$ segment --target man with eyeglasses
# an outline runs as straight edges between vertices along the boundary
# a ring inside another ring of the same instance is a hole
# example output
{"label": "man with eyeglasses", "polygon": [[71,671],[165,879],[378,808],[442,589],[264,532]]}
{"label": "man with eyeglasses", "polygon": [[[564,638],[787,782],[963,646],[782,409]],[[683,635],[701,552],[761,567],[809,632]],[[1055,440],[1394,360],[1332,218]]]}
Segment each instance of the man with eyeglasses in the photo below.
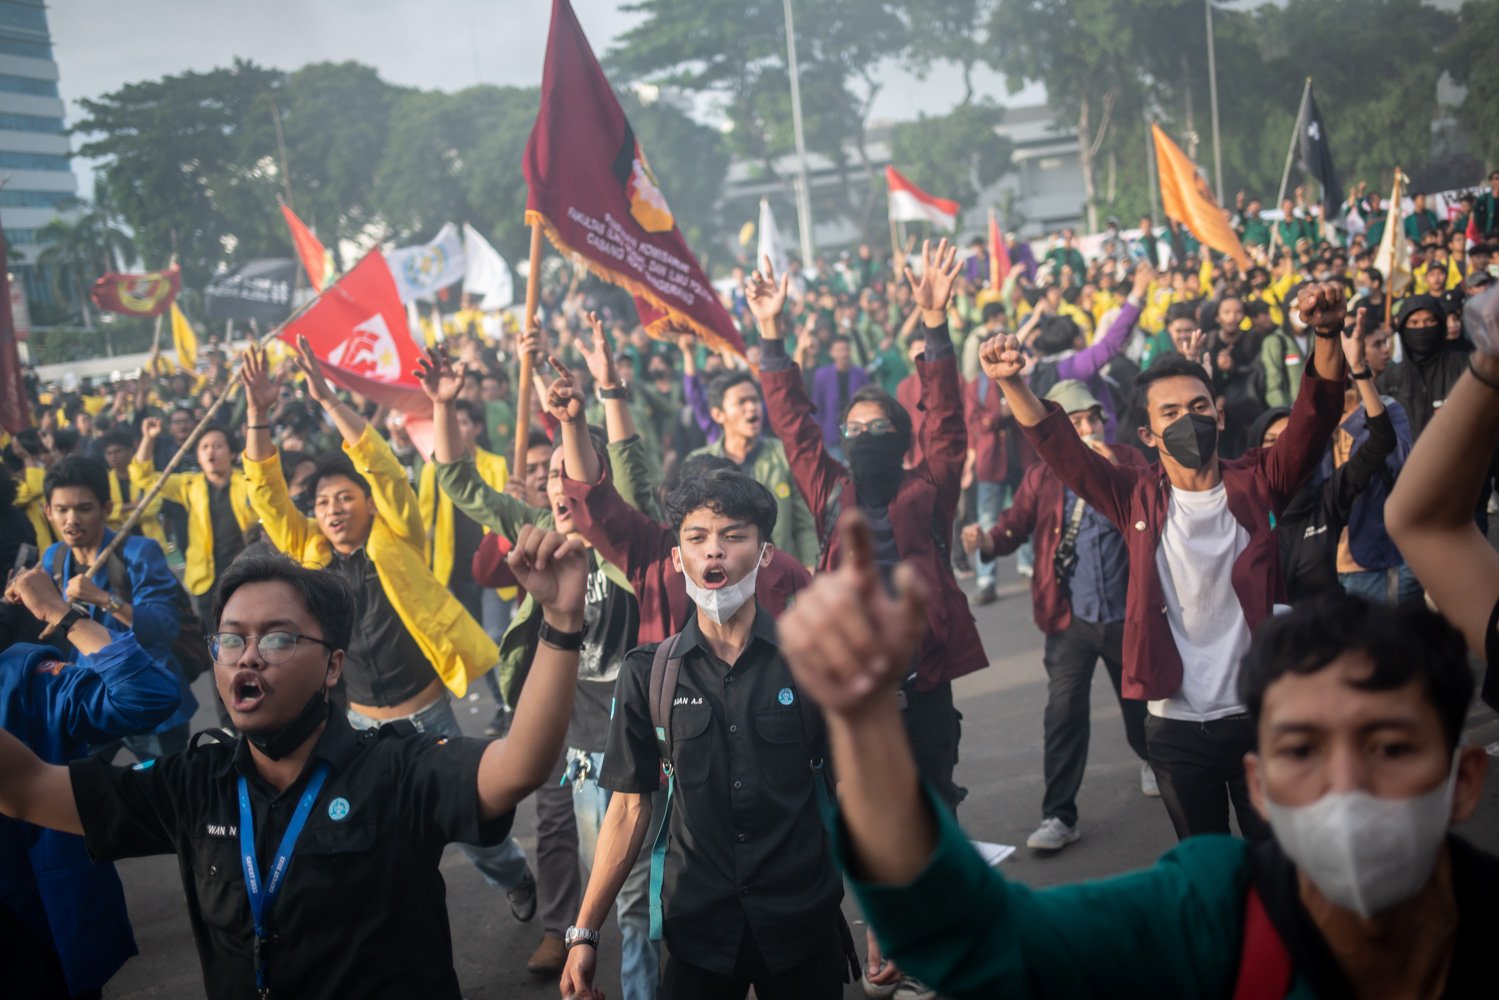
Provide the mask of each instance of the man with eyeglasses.
{"label": "man with eyeglasses", "polygon": [[62,766],[44,763],[9,732],[0,731],[0,812],[13,818],[84,837],[95,860],[176,853],[208,998],[460,997],[439,863],[449,841],[494,845],[507,837],[516,804],[546,779],[562,745],[575,685],[587,567],[581,544],[528,526],[507,560],[517,579],[543,607],[544,621],[526,692],[508,738],[493,742],[423,732],[404,722],[360,732],[330,702],[357,625],[357,598],[340,575],[304,567],[282,556],[246,557],[220,578],[211,650],[217,689],[242,737],[231,743],[197,740],[186,751],[124,769],[94,758]]}

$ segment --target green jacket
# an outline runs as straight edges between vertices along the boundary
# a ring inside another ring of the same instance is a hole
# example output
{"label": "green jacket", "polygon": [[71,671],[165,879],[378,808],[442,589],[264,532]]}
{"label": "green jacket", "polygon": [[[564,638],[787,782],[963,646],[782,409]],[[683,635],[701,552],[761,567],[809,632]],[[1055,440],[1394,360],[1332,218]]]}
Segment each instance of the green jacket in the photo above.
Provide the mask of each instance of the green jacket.
{"label": "green jacket", "polygon": [[[762,436],[756,446],[751,462],[745,471],[754,479],[766,486],[777,499],[778,514],[771,541],[779,549],[790,554],[810,570],[816,565],[820,551],[816,524],[805,499],[797,489],[783,445],[779,440]],[[726,457],[723,440],[697,450],[690,457],[704,454]]]}
{"label": "green jacket", "polygon": [[1260,363],[1265,375],[1265,403],[1267,407],[1291,407],[1299,394],[1307,354],[1285,331],[1277,329],[1267,335],[1261,346]]}
{"label": "green jacket", "polygon": [[[516,540],[523,525],[530,524],[546,529],[554,527],[554,517],[549,509],[530,506],[489,486],[480,476],[472,458],[465,457],[451,463],[434,462],[438,486],[452,499],[456,508],[473,520],[512,541]],[[514,705],[529,666],[529,651],[534,648],[534,638],[541,621],[541,609],[528,592],[499,642],[498,680],[503,694],[509,704]],[[624,574],[611,564],[601,562],[595,554],[596,563],[613,582],[634,593]]]}
{"label": "green jacket", "polygon": [[1252,218],[1245,218],[1242,225],[1241,235],[1242,241],[1246,246],[1268,246],[1271,238],[1269,226],[1260,217],[1256,216]]}
{"label": "green jacket", "polygon": [[[1209,835],[1190,838],[1166,853],[1153,867],[1109,878],[1036,890],[1009,881],[983,861],[945,806],[927,793],[939,825],[939,844],[927,867],[907,886],[884,886],[861,882],[847,862],[846,833],[836,821],[831,842],[863,911],[887,955],[898,967],[952,999],[1169,997],[1217,1000],[1232,996],[1238,974],[1249,871],[1249,847],[1243,839]],[[1298,977],[1286,996],[1295,1000],[1315,1000],[1310,987]]]}

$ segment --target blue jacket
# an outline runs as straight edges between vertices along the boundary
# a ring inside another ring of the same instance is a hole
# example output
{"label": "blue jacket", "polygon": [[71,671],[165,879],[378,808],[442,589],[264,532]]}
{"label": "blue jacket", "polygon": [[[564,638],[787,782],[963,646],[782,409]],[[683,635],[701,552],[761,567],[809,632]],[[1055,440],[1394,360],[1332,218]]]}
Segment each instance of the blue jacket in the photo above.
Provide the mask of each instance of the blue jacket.
{"label": "blue jacket", "polygon": [[[1412,448],[1413,437],[1408,415],[1400,403],[1389,397],[1384,397],[1384,402],[1397,436],[1396,449],[1386,458],[1384,474],[1374,476],[1352,506],[1347,525],[1350,553],[1358,564],[1370,570],[1385,570],[1403,565],[1405,561],[1384,527],[1384,505]],[[1340,426],[1353,438],[1353,451],[1357,451],[1368,440],[1367,413],[1360,405]],[[1325,481],[1333,472],[1333,458],[1330,448],[1317,474],[1319,481]]]}
{"label": "blue jacket", "polygon": [[[61,765],[85,755],[87,745],[149,730],[178,706],[178,686],[171,670],[143,650],[134,635],[126,634],[72,666],[60,662],[55,648],[19,642],[0,652],[0,724],[48,764]],[[91,862],[83,838],[0,816],[0,903],[57,952],[71,993],[97,990],[137,951],[119,879],[112,865]]]}
{"label": "blue jacket", "polygon": [[[117,634],[133,632],[144,650],[154,659],[173,672],[179,691],[179,701],[174,712],[152,731],[163,732],[190,722],[199,704],[170,652],[180,630],[178,591],[181,587],[168,565],[159,543],[144,536],[128,536],[115,552],[123,562],[130,588],[129,602],[134,612],[131,625],[126,625],[100,607],[91,608],[91,618]],[[59,576],[65,581],[82,570],[74,564],[70,547],[62,543],[53,543],[44,553],[42,563],[44,570],[55,579]],[[100,567],[91,580],[104,591],[112,593],[107,567]],[[115,533],[106,528],[100,546],[108,545]]]}

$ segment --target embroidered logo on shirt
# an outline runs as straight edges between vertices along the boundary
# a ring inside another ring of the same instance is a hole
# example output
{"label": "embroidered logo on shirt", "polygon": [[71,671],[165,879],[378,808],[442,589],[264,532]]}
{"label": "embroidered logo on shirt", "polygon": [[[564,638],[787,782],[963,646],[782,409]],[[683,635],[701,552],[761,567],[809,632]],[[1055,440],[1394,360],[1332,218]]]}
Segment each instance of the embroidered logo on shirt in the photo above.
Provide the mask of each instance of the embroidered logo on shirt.
{"label": "embroidered logo on shirt", "polygon": [[347,799],[342,797],[338,797],[330,802],[328,809],[328,817],[335,822],[344,820],[349,814],[351,807]]}
{"label": "embroidered logo on shirt", "polygon": [[776,484],[775,491],[777,496],[781,499],[786,499],[790,497],[791,493],[789,485],[784,482]]}
{"label": "embroidered logo on shirt", "polygon": [[792,704],[794,700],[794,694],[791,688],[785,687],[778,692],[777,698],[780,704],[784,706],[788,706]]}
{"label": "embroidered logo on shirt", "polygon": [[48,661],[39,665],[34,668],[34,673],[41,674],[49,674],[57,677],[66,665],[63,661]]}

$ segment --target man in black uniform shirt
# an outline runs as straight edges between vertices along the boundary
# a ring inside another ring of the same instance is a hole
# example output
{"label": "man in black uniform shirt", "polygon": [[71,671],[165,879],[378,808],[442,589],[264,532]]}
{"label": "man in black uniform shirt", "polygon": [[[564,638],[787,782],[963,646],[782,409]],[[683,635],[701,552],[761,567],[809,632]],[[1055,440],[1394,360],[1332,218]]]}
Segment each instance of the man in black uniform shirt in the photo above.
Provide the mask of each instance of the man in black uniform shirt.
{"label": "man in black uniform shirt", "polygon": [[681,664],[667,715],[658,729],[649,706],[655,644],[630,653],[619,675],[614,713],[599,784],[613,792],[600,833],[592,871],[576,926],[568,931],[569,957],[560,988],[565,996],[597,996],[592,989],[597,932],[646,837],[650,812],[648,797],[658,786],[663,757],[674,766],[663,882],[663,958],[658,996],[664,1000],[741,1000],[752,984],[759,999],[841,997],[849,949],[839,907],[842,893],[818,811],[821,731],[806,732],[798,693],[778,648],[774,618],[754,601],[756,574],[769,563],[777,503],[767,488],[737,471],[721,470],[685,482],[668,499],[668,515],[679,537],[675,560],[698,611],[680,634],[667,640]]}
{"label": "man in black uniform shirt", "polygon": [[281,556],[246,557],[221,578],[214,635],[210,636],[217,688],[241,737],[234,744],[208,743],[126,769],[91,758],[67,767],[45,764],[13,736],[0,730],[0,813],[84,837],[96,860],[177,853],[209,998],[292,997],[459,997],[439,862],[448,841],[496,844],[508,834],[515,805],[545,779],[561,748],[575,687],[587,563],[581,544],[528,526],[508,559],[519,582],[542,604],[545,618],[525,697],[507,739],[492,742],[421,734],[406,722],[360,733],[329,703],[355,623],[354,597],[339,575],[305,568]]}

